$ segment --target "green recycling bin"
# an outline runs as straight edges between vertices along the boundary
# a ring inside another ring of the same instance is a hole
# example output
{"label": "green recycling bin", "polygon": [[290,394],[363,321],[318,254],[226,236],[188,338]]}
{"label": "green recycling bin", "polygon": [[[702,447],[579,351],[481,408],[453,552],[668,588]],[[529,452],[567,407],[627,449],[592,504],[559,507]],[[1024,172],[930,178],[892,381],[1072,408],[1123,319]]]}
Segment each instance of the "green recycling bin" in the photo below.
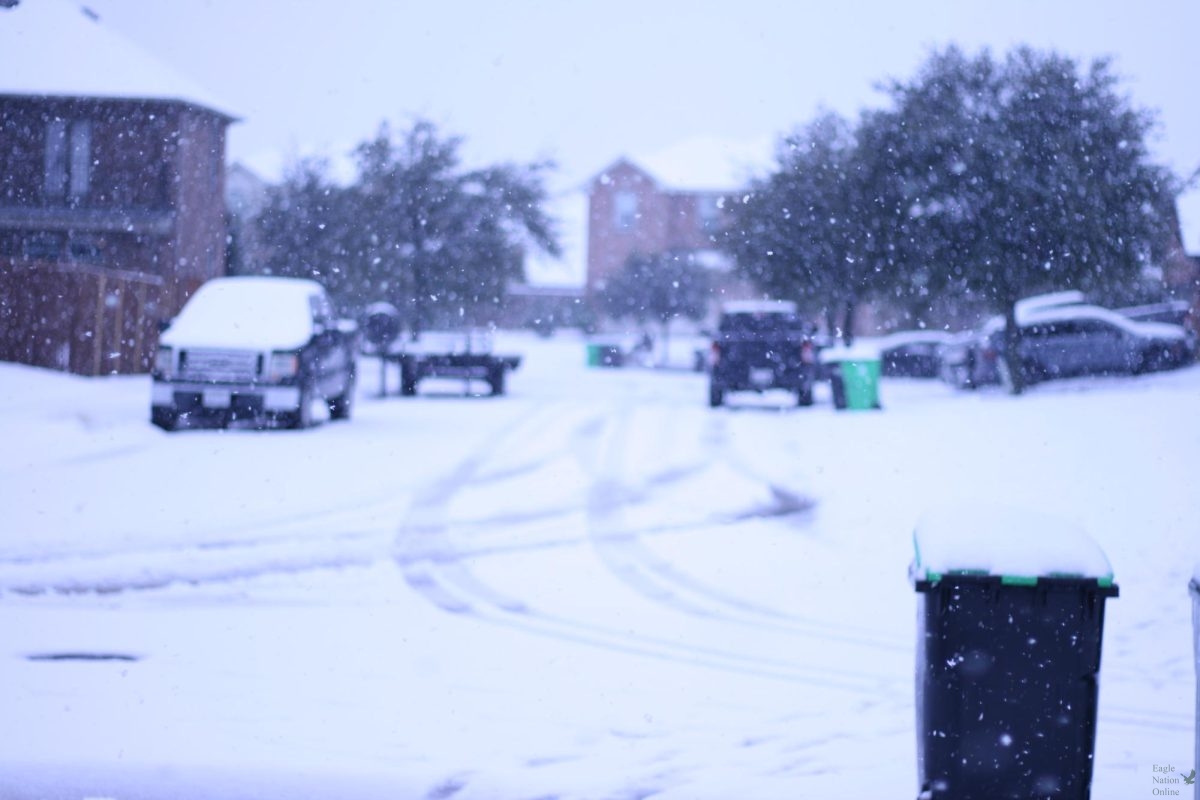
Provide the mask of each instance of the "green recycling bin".
{"label": "green recycling bin", "polygon": [[918,734],[918,800],[995,800],[999,798],[1053,798],[1057,800],[1087,800],[1091,794],[1105,600],[1119,595],[1105,554],[1084,532],[1069,523],[1020,509],[972,507],[939,509],[924,516],[914,531],[915,558],[909,572],[920,600],[916,687]]}
{"label": "green recycling bin", "polygon": [[864,410],[881,408],[879,396],[879,381],[881,373],[881,361],[877,359],[862,360],[857,359],[841,361],[841,372],[848,410]]}
{"label": "green recycling bin", "polygon": [[862,345],[856,345],[852,347],[832,349],[822,352],[822,360],[828,365],[835,407],[841,410],[868,410],[881,408],[879,387],[882,368],[882,358],[873,349]]}
{"label": "green recycling bin", "polygon": [[624,354],[620,343],[615,341],[595,341],[587,343],[587,366],[592,367],[622,367],[624,362]]}

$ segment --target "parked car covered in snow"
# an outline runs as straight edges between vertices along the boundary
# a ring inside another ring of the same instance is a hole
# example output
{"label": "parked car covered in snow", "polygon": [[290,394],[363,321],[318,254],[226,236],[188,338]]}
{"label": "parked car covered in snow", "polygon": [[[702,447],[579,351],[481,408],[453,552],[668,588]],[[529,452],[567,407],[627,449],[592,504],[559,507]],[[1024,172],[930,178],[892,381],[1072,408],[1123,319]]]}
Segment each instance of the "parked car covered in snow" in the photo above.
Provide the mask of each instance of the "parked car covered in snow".
{"label": "parked car covered in snow", "polygon": [[313,402],[326,403],[331,419],[346,419],[350,416],[355,385],[357,337],[356,325],[337,320],[323,286],[311,280],[273,277],[231,277],[212,280],[200,287],[162,334],[153,370],[151,422],[166,430],[174,430],[181,420],[226,424],[237,419],[294,428],[308,427],[313,421]]}
{"label": "parked car covered in snow", "polygon": [[916,330],[895,332],[883,338],[880,342],[881,369],[884,376],[895,377],[938,378],[941,372],[941,357],[943,348],[954,341],[953,335],[942,331],[925,331]]}
{"label": "parked car covered in snow", "polygon": [[[1020,364],[1025,380],[1030,383],[1067,377],[1091,375],[1136,374],[1181,367],[1193,361],[1195,349],[1193,337],[1180,326],[1163,323],[1134,321],[1112,310],[1085,304],[1036,308],[1018,316],[1021,329]],[[984,326],[975,344],[966,350],[968,385],[975,386],[1001,382],[1005,363],[1005,326],[1003,318],[994,318]]]}
{"label": "parked car covered in snow", "polygon": [[[1004,318],[997,316],[989,319],[977,329],[964,331],[952,335],[940,350],[940,375],[943,380],[958,388],[972,389],[981,386],[999,383],[1001,379],[991,339],[996,330],[1003,330],[1005,323]],[[1027,297],[1017,302],[1015,308],[1016,317],[1019,323],[1029,314],[1040,309],[1048,309],[1085,303],[1085,294],[1076,290],[1066,290]]]}

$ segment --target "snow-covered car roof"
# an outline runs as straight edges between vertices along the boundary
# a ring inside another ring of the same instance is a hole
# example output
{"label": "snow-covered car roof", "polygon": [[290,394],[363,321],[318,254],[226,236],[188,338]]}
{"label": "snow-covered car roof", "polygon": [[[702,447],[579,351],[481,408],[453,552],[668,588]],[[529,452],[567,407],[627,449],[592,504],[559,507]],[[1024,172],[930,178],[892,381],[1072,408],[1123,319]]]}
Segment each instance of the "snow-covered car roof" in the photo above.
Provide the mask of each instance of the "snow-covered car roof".
{"label": "snow-covered car roof", "polygon": [[[1082,292],[1075,290],[1064,290],[1027,297],[1016,302],[1014,306],[1015,315],[1020,324],[1027,324],[1026,320],[1030,314],[1069,306],[1084,305],[1085,297]],[[985,335],[992,333],[1005,327],[1005,318],[999,315],[988,319],[980,329]]]}
{"label": "snow-covered car roof", "polygon": [[1086,303],[1086,299],[1083,293],[1077,290],[1065,290],[1032,296],[1019,300],[1015,305],[1018,315],[1041,309]]}
{"label": "snow-covered car roof", "polygon": [[178,316],[160,337],[160,344],[173,347],[202,347],[261,350],[285,350],[303,346],[313,336],[310,298],[323,294],[324,288],[315,281],[292,278],[247,276],[218,278],[205,283],[186,304]]}
{"label": "snow-covered car roof", "polygon": [[[1072,304],[1046,307],[1036,306],[1024,309],[1017,307],[1017,321],[1022,326],[1071,320],[1101,320],[1127,331],[1145,337],[1167,339],[1187,339],[1187,332],[1179,326],[1166,323],[1134,321],[1113,310],[1089,304]],[[986,335],[1001,331],[1005,326],[1004,316],[995,316],[988,320],[981,330]]]}

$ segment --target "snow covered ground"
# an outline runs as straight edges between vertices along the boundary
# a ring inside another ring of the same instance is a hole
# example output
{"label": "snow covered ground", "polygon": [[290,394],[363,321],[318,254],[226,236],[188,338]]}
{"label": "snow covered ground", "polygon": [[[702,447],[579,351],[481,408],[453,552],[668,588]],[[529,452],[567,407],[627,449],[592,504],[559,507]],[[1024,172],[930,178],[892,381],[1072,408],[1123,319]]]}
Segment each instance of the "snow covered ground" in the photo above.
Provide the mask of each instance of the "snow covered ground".
{"label": "snow covered ground", "polygon": [[504,335],[496,349],[526,356],[503,398],[464,397],[457,383],[424,383],[418,399],[376,398],[376,366],[365,361],[354,420],[301,431],[160,431],[148,425],[148,378],[83,379],[0,363],[0,797],[802,798],[915,797],[916,749],[913,685],[916,596],[907,578],[913,525],[925,511],[946,501],[1013,504],[1064,518],[1088,531],[1107,553],[1122,593],[1107,609],[1094,798],[1152,797],[1154,764],[1192,768],[1195,699],[1189,582],[1200,529],[1200,368],[1139,378],[1082,380],[1039,386],[1018,400],[997,392],[960,393],[935,382],[885,381],[882,412],[837,413],[824,393],[812,409],[795,409],[789,396],[744,397],[731,409],[707,409],[704,376],[684,371],[586,369],[583,340]]}

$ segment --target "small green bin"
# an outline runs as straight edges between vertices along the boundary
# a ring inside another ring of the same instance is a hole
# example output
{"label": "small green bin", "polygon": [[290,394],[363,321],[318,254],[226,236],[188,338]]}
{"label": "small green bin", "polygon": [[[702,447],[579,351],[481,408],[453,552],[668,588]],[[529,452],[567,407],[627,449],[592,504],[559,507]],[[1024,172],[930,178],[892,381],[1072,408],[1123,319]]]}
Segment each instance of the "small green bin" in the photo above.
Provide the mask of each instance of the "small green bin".
{"label": "small green bin", "polygon": [[845,393],[847,410],[865,410],[881,408],[879,393],[879,384],[881,372],[881,361],[876,359],[854,359],[840,361],[840,368]]}
{"label": "small green bin", "polygon": [[587,366],[600,368],[609,367],[623,367],[624,359],[622,349],[619,343],[611,342],[588,342],[587,347]]}

